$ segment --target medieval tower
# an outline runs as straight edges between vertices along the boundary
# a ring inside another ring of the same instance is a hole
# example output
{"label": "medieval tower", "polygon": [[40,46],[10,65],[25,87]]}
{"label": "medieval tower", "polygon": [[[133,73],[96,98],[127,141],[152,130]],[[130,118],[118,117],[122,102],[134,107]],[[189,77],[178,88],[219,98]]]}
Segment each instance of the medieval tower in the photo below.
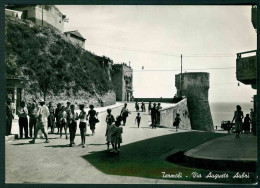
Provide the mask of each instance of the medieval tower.
{"label": "medieval tower", "polygon": [[188,73],[182,73],[182,76],[181,74],[175,75],[175,85],[177,89],[177,95],[180,96],[186,96],[187,100],[188,108],[190,116],[191,126],[192,130],[214,131],[213,123],[209,104],[208,100],[209,80],[209,73],[203,72],[192,72]]}
{"label": "medieval tower", "polygon": [[131,67],[124,63],[120,64],[113,64],[112,69],[112,80],[114,87],[114,88],[116,95],[116,101],[131,101],[133,93],[133,84],[132,80],[133,76],[133,70]]}

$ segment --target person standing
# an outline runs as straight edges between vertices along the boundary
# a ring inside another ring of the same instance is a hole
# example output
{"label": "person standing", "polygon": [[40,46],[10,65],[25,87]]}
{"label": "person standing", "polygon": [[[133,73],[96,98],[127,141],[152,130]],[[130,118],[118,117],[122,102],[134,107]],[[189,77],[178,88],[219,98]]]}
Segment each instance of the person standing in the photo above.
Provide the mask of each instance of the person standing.
{"label": "person standing", "polygon": [[118,116],[116,119],[115,123],[112,125],[111,132],[111,141],[113,148],[114,149],[110,152],[113,152],[118,153],[120,150],[120,145],[122,142],[122,138],[123,128],[118,126],[122,125],[121,124],[122,118],[121,116]]}
{"label": "person standing", "polygon": [[[105,133],[107,144],[106,142],[107,146],[107,150],[109,150],[109,148],[111,140],[111,135],[112,125],[115,120],[114,119],[113,115],[106,118],[107,125],[106,134]],[[114,150],[114,145],[112,145],[113,147]]]}
{"label": "person standing", "polygon": [[149,102],[148,109],[149,115],[151,112],[152,106],[151,102]]}
{"label": "person standing", "polygon": [[67,103],[67,107],[65,109],[67,115],[66,119],[66,123],[64,128],[65,130],[66,139],[68,139],[67,133],[67,129],[69,125],[69,121],[70,107],[71,103],[68,101]]}
{"label": "person standing", "polygon": [[11,103],[11,99],[9,98],[7,98],[6,107],[6,136],[11,135],[12,125],[12,119],[14,119],[13,107]]}
{"label": "person standing", "polygon": [[253,135],[256,135],[256,116],[255,111],[251,108],[250,116],[251,120],[252,130]]}
{"label": "person standing", "polygon": [[61,106],[62,106],[60,102],[59,104],[58,102],[57,107],[55,110],[55,116],[56,122],[56,126],[58,130],[57,133],[61,132],[60,131],[60,124],[59,117],[59,113],[61,110]]}
{"label": "person standing", "polygon": [[70,141],[70,145],[68,146],[72,147],[74,143],[75,135],[76,135],[77,123],[78,115],[75,111],[75,107],[76,106],[72,105],[70,107],[71,111],[70,109],[69,120],[69,125]]}
{"label": "person standing", "polygon": [[84,110],[84,105],[82,104],[79,105],[80,111],[80,115],[79,113],[78,119],[80,119],[80,123],[79,125],[81,137],[81,144],[79,145],[82,145],[82,148],[85,148],[85,138],[86,130],[87,116],[86,112]]}
{"label": "person standing", "polygon": [[141,106],[142,112],[145,112],[146,111],[145,104],[142,100],[142,102]]}
{"label": "person standing", "polygon": [[157,108],[157,122],[158,126],[160,122],[160,109],[162,109],[161,105],[162,104],[158,103]]}
{"label": "person standing", "polygon": [[176,133],[178,131],[179,125],[181,120],[180,115],[179,113],[176,113],[176,115],[175,119],[173,123],[173,126],[177,127],[176,128]]}
{"label": "person standing", "polygon": [[[36,124],[37,120],[36,117],[37,113],[37,109],[35,104],[34,101],[31,105],[31,107],[29,111],[29,118],[30,116],[29,123],[29,132],[31,139],[35,134],[36,128]],[[34,135],[33,133],[34,130]]]}
{"label": "person standing", "polygon": [[37,117],[37,122],[36,129],[33,140],[29,141],[30,143],[34,144],[37,137],[38,131],[41,130],[44,135],[46,140],[45,143],[49,143],[47,131],[48,124],[47,126],[48,120],[48,118],[50,114],[49,111],[48,107],[45,104],[45,102],[42,98],[39,103],[40,103],[40,105],[37,112],[36,119]]}
{"label": "person standing", "polygon": [[88,113],[87,117],[89,117],[89,125],[92,132],[92,137],[95,133],[95,126],[98,121],[96,120],[98,120],[96,116],[99,114],[94,110],[94,106],[92,105],[89,106],[90,110],[89,109]]}
{"label": "person standing", "polygon": [[18,108],[18,113],[19,121],[18,119],[19,125],[20,139],[24,138],[23,137],[23,129],[25,133],[25,138],[29,138],[28,135],[28,120],[27,116],[28,114],[28,110],[25,106],[25,102],[23,101],[19,104],[21,105],[19,109]]}
{"label": "person standing", "polygon": [[136,100],[135,107],[135,108],[138,113],[139,109],[139,105],[137,101]]}
{"label": "person standing", "polygon": [[157,112],[156,103],[154,103],[153,106],[153,108],[151,108],[151,115],[152,129],[155,128],[156,130],[156,126],[157,122],[155,121],[157,121],[157,117],[158,113]]}
{"label": "person standing", "polygon": [[48,107],[50,114],[48,118],[48,127],[52,128],[51,129],[51,133],[53,134],[54,133],[55,123],[55,113],[54,108],[52,102],[49,102],[49,106]]}
{"label": "person standing", "polygon": [[246,117],[244,119],[244,123],[245,133],[250,133],[250,129],[251,117],[250,119],[249,114],[246,114]]}
{"label": "person standing", "polygon": [[126,125],[126,121],[128,116],[128,114],[130,114],[129,110],[127,108],[127,103],[125,103],[124,106],[121,111],[120,115],[122,116],[123,123],[124,127]]}
{"label": "person standing", "polygon": [[240,105],[238,105],[236,106],[237,110],[234,112],[234,116],[231,122],[231,125],[235,119],[235,124],[236,138],[240,138],[239,137],[241,131],[242,125],[242,121],[244,117],[243,112]]}
{"label": "person standing", "polygon": [[66,111],[65,106],[62,106],[60,111],[59,114],[59,120],[60,124],[59,122],[60,126],[60,138],[62,137],[62,133],[63,127],[65,131],[65,135],[67,130],[65,129],[67,122],[67,115]]}

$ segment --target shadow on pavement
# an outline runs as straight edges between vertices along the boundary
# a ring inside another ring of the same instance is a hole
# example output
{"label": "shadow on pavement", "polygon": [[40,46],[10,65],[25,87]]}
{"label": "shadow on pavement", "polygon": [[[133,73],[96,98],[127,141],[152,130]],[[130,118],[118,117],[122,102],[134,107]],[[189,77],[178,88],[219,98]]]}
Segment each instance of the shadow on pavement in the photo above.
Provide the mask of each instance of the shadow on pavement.
{"label": "shadow on pavement", "polygon": [[69,144],[64,144],[66,145],[49,145],[43,147],[47,147],[60,148],[69,147]]}

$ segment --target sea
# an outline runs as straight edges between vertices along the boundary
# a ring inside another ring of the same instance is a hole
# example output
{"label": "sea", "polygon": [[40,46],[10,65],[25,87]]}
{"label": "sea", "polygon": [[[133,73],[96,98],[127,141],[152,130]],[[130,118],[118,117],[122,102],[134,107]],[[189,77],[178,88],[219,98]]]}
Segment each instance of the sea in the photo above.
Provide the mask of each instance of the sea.
{"label": "sea", "polygon": [[253,108],[253,103],[243,103],[225,102],[210,102],[210,107],[214,126],[219,126],[221,125],[221,121],[232,121],[234,114],[235,109],[236,111],[236,105],[240,105],[244,114],[244,117],[246,114],[250,114],[250,109]]}

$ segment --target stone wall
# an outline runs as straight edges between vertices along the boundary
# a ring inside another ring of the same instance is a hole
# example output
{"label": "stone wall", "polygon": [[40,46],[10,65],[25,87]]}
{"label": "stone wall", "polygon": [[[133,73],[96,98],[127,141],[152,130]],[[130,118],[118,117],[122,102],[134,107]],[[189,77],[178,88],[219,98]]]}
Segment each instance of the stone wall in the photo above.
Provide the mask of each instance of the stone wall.
{"label": "stone wall", "polygon": [[193,130],[214,131],[213,122],[212,118],[209,104],[208,100],[209,80],[209,73],[203,72],[194,72],[190,73],[184,73],[182,74],[182,78],[181,80],[181,75],[179,74],[175,76],[175,85],[177,89],[177,93],[178,95],[183,94],[181,95],[186,96],[187,100],[188,108],[190,115],[191,126]]}
{"label": "stone wall", "polygon": [[179,128],[184,129],[191,129],[190,117],[187,105],[187,99],[183,99],[183,100],[179,102],[171,107],[165,108],[160,110],[160,125],[168,127],[173,127],[173,122],[175,118],[177,113],[181,114],[180,115],[181,121],[179,127]]}
{"label": "stone wall", "polygon": [[[46,103],[52,101],[55,106],[59,103],[60,103],[65,106],[66,106],[66,102],[69,101],[73,104],[77,106],[75,107],[78,108],[78,105],[81,104],[85,104],[85,106],[90,106],[88,105],[92,104],[96,107],[106,106],[115,104],[116,100],[116,96],[113,90],[106,93],[103,95],[96,95],[94,96],[88,93],[83,91],[80,91],[76,94],[78,95],[74,95],[72,92],[66,93],[60,93],[58,96],[56,95],[51,94],[46,97]],[[33,95],[29,93],[25,90],[24,93],[23,98],[26,102],[30,102],[34,101],[31,99],[39,99],[43,97],[38,93],[37,93]]]}

